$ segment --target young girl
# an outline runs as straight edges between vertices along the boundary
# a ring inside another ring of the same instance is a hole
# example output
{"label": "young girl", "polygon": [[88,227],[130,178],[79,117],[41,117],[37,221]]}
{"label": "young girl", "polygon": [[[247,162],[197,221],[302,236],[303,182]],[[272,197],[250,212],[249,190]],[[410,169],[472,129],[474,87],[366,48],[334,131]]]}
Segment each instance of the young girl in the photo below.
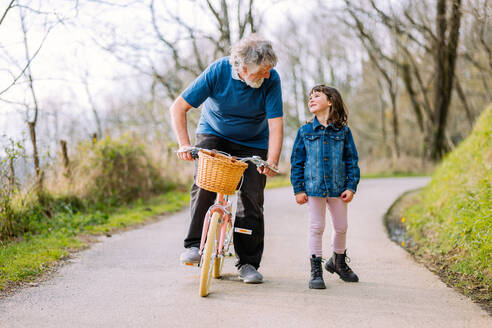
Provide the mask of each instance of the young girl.
{"label": "young girl", "polygon": [[360,177],[357,152],[350,129],[347,125],[347,114],[344,103],[339,93],[336,89],[322,85],[316,85],[310,92],[308,107],[315,116],[298,130],[291,157],[291,180],[297,203],[302,204],[307,203],[310,220],[309,235],[309,247],[311,267],[311,276],[309,282],[309,288],[318,289],[326,288],[323,280],[321,264],[322,260],[322,237],[325,225],[325,215],[327,206],[331,214],[333,227],[332,242],[334,253],[325,266],[326,271],[338,274],[342,280],[349,282],[358,282],[358,277],[346,263],[347,204],[351,201],[355,193]]}

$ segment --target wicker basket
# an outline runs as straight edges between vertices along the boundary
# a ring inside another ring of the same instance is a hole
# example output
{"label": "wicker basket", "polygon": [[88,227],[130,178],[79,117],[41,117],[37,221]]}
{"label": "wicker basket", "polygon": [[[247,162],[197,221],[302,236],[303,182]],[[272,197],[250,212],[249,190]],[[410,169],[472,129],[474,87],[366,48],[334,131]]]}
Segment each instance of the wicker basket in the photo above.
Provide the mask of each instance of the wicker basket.
{"label": "wicker basket", "polygon": [[201,188],[206,190],[227,195],[233,195],[239,183],[243,173],[248,166],[248,164],[236,160],[227,156],[217,153],[200,150],[198,154],[199,155],[197,174],[195,184]]}

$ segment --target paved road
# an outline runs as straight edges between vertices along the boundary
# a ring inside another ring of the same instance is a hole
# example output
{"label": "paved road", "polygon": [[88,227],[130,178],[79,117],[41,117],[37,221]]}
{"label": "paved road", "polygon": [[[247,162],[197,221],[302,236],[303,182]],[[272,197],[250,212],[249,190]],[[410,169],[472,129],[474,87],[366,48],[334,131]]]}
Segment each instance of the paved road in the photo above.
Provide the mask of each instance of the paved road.
{"label": "paved road", "polygon": [[[272,327],[447,327],[492,327],[492,318],[475,304],[446,286],[434,275],[413,261],[409,255],[387,238],[381,219],[385,211],[402,192],[424,185],[428,179],[416,178],[362,180],[357,196],[349,208],[348,248],[352,267],[362,280],[358,284],[348,284],[325,272],[326,290],[311,290],[307,288],[309,269],[307,249],[307,211],[305,207],[296,205],[289,188],[271,190],[266,193],[266,245],[261,269],[266,281],[261,285],[246,285],[238,280],[231,257],[224,267],[225,279],[212,281],[212,292],[206,299],[198,296],[198,268],[179,266],[178,258],[187,224],[187,210],[142,228],[104,239],[87,250],[78,254],[51,279],[37,287],[24,289],[11,297],[0,300],[0,327]],[[325,256],[329,255],[330,228],[325,233]]]}

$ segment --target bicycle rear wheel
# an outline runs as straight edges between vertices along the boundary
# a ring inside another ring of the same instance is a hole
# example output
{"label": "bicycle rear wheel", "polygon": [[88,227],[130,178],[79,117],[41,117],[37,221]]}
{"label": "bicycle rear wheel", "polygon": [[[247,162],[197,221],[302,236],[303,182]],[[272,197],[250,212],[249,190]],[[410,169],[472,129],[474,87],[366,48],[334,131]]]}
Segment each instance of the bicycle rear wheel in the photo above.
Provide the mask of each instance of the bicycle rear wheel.
{"label": "bicycle rear wheel", "polygon": [[201,262],[201,272],[200,279],[199,296],[203,297],[207,296],[210,284],[212,273],[212,258],[216,259],[214,252],[216,249],[216,236],[217,232],[218,222],[220,214],[216,212],[211,217],[208,231],[207,238],[202,255]]}

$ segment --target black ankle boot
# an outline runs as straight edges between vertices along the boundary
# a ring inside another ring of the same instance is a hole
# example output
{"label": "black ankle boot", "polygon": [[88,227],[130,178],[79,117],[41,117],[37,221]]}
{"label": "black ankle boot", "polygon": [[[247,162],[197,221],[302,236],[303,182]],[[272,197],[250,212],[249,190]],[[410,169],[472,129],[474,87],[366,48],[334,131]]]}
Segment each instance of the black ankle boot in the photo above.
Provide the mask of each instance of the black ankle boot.
{"label": "black ankle boot", "polygon": [[310,258],[311,266],[311,276],[309,282],[309,288],[312,289],[325,289],[326,287],[323,279],[323,275],[321,263],[322,263],[322,259],[321,257],[317,257],[313,254],[311,260]]}
{"label": "black ankle boot", "polygon": [[346,249],[345,252],[342,254],[333,253],[333,255],[325,265],[325,269],[331,273],[337,273],[343,281],[350,282],[357,282],[359,281],[358,277],[351,269],[346,262],[347,257],[346,254]]}

